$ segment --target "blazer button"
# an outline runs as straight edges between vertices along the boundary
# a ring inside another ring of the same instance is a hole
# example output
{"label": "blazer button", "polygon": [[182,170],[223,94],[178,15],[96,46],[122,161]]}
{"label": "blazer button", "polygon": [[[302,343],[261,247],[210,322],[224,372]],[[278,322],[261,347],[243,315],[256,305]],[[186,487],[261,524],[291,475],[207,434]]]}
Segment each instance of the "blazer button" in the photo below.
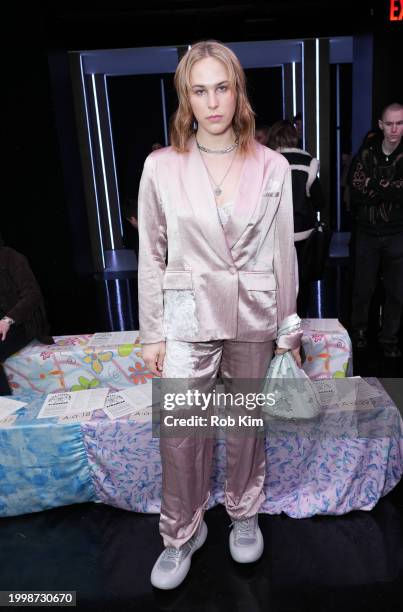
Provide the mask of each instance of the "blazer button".
{"label": "blazer button", "polygon": [[230,268],[229,266],[229,271],[231,274],[235,274],[237,273],[237,269],[233,266],[231,266]]}

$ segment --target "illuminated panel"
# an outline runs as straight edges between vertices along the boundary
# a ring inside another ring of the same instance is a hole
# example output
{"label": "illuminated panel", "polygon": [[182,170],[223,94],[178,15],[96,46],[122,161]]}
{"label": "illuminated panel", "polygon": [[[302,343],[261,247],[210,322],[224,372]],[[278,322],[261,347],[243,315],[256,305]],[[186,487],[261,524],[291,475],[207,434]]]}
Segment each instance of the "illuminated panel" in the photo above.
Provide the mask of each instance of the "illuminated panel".
{"label": "illuminated panel", "polygon": [[84,100],[86,123],[88,136],[88,140],[90,152],[91,165],[96,205],[97,219],[98,228],[100,241],[101,245],[101,250],[102,262],[104,269],[105,267],[104,248],[103,243],[101,226],[100,222],[99,207],[98,195],[95,174],[93,154],[91,138],[89,123],[88,110],[87,97],[84,77],[82,56],[80,54],[80,68],[82,87]]}
{"label": "illuminated panel", "polygon": [[104,84],[106,96],[106,102],[108,119],[108,123],[110,138],[111,147],[113,164],[114,175],[116,188],[116,194],[118,202],[118,215],[121,233],[121,236],[123,236],[123,230],[121,214],[120,201],[118,182],[116,168],[116,164],[113,139],[111,121],[109,102],[109,98],[108,87],[106,77],[104,74]]}
{"label": "illuminated panel", "polygon": [[306,150],[305,127],[305,74],[304,51],[305,53],[304,46],[304,42],[301,42],[301,52],[302,74],[302,129],[303,149]]}
{"label": "illuminated panel", "polygon": [[319,71],[319,39],[316,39],[315,42],[316,54],[315,52],[316,72],[316,158],[320,161],[320,133],[319,129],[320,125],[320,99],[319,94],[320,94]]}
{"label": "illuminated panel", "polygon": [[165,146],[169,146],[168,134],[167,119],[166,104],[165,93],[164,80],[162,77],[160,80],[161,93],[161,97],[163,114],[163,116],[164,138]]}
{"label": "illuminated panel", "polygon": [[281,67],[282,71],[282,98],[283,116],[283,120],[287,119],[286,118],[285,98],[285,78],[284,69],[284,65],[283,63]]}
{"label": "illuminated panel", "polygon": [[95,105],[96,117],[98,136],[100,146],[100,150],[102,170],[103,177],[108,219],[109,231],[111,242],[111,247],[113,251],[115,248],[111,215],[110,209],[109,196],[106,174],[103,146],[102,136],[100,122],[98,103],[96,87],[95,78],[95,74],[92,74],[92,80],[94,101]]}

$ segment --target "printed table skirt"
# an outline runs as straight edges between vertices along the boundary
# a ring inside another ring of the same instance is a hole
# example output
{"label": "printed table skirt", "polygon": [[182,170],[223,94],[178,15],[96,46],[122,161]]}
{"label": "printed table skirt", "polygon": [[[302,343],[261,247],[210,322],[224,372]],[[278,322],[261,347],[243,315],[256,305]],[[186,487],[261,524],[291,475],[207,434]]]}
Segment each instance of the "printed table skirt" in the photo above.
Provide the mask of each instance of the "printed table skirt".
{"label": "printed table skirt", "polygon": [[[151,422],[138,423],[126,417],[111,422],[102,411],[94,412],[91,421],[70,425],[59,425],[55,419],[35,419],[44,398],[33,391],[14,397],[30,403],[18,411],[15,423],[0,430],[0,515],[7,516],[28,513],[66,504],[96,501],[135,512],[158,513],[160,508],[161,486],[161,468],[158,439],[152,437]],[[385,392],[381,397],[370,401],[371,408],[343,412],[326,409],[315,419],[308,421],[269,421],[266,436],[266,456],[267,474],[265,484],[266,500],[259,511],[271,514],[284,513],[291,517],[302,518],[320,514],[343,514],[357,509],[369,510],[400,481],[403,471],[403,424],[399,411]],[[209,507],[224,502],[225,460],[225,441],[217,439],[212,473]],[[382,388],[376,379],[366,379],[371,383]]]}

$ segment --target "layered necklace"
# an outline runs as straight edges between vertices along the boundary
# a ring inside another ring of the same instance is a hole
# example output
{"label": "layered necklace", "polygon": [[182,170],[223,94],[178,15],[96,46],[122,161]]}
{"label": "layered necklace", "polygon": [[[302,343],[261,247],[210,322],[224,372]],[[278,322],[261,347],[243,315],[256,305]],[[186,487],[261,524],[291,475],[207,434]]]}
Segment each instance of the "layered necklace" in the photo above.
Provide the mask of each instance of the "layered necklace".
{"label": "layered necklace", "polygon": [[[231,169],[235,159],[236,154],[234,154],[228,167],[222,179],[217,183],[214,179],[210,172],[202,154],[201,157],[204,165],[213,187],[214,194],[218,197],[222,194],[221,186],[222,186]],[[197,146],[199,150],[205,153],[212,154],[221,154],[219,155],[230,153],[237,148],[239,141],[237,136],[234,143],[225,149],[210,149],[202,145],[196,140]]]}

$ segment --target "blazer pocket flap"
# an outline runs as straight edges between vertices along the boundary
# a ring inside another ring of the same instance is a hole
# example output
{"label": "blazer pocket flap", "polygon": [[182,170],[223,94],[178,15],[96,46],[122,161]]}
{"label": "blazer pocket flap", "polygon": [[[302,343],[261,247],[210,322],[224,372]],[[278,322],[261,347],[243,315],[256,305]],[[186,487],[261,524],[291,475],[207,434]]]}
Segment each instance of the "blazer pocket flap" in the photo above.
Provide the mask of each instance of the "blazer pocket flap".
{"label": "blazer pocket flap", "polygon": [[193,289],[192,275],[192,271],[166,271],[163,281],[163,289],[189,290]]}
{"label": "blazer pocket flap", "polygon": [[262,291],[269,291],[276,290],[276,281],[273,273],[267,272],[268,273],[261,272],[263,273],[252,272],[248,273],[244,272],[240,273],[240,277],[244,286],[249,290]]}

